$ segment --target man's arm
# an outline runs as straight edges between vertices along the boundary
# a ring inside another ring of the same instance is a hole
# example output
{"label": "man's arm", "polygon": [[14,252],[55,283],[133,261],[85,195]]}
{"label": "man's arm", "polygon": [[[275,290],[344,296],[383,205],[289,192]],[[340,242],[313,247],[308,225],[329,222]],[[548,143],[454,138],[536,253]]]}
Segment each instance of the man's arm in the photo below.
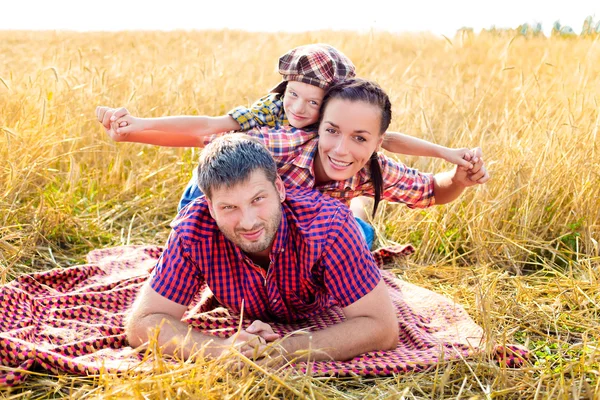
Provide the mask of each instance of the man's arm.
{"label": "man's arm", "polygon": [[[347,360],[364,353],[377,350],[391,350],[397,346],[399,329],[395,312],[385,283],[381,279],[379,284],[370,292],[355,302],[342,309],[347,320],[343,322],[318,331],[287,337],[281,343],[283,355],[288,359],[305,360]],[[310,348],[314,351],[306,353]]]}
{"label": "man's arm", "polygon": [[465,148],[454,149],[432,143],[428,141],[397,132],[386,132],[383,139],[382,147],[386,150],[393,153],[415,156],[432,157],[441,158],[451,163],[467,168],[471,168],[472,164],[465,158],[465,154],[469,153],[469,149]]}
{"label": "man's arm", "polygon": [[473,164],[473,169],[468,169],[458,166],[452,170],[434,175],[434,195],[436,204],[446,204],[454,200],[459,197],[465,188],[478,184],[482,184],[488,181],[490,177],[481,157],[482,153],[480,147],[472,150],[473,157],[471,160]]}
{"label": "man's arm", "polygon": [[[188,359],[201,349],[205,344],[204,356],[217,357],[232,345],[237,344],[241,352],[249,357],[255,350],[260,352],[264,349],[265,341],[256,335],[243,331],[227,339],[223,339],[203,334],[180,321],[188,307],[167,299],[153,290],[148,281],[142,288],[131,310],[126,323],[126,335],[131,347],[138,347],[145,344],[154,337],[158,328],[157,342],[165,354],[173,355],[177,354],[184,359]],[[273,340],[274,336],[267,339]]]}
{"label": "man's arm", "polygon": [[97,107],[96,111],[97,119],[103,126],[112,140],[119,142],[132,142],[171,147],[204,147],[204,137],[218,133],[239,130],[241,125],[229,115],[216,117],[200,116],[179,116],[152,118],[138,118],[131,115],[125,108],[115,109],[104,107]]}

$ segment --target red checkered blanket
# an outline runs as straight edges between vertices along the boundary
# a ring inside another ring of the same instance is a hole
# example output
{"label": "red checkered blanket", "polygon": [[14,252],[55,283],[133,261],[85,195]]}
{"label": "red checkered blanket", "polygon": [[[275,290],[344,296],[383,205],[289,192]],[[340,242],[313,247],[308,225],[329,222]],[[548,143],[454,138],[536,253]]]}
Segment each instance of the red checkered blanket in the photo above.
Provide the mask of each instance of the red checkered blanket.
{"label": "red checkered blanket", "polygon": [[[44,272],[21,276],[0,288],[0,363],[5,367],[0,370],[0,384],[14,385],[23,381],[35,364],[55,373],[64,372],[87,375],[96,374],[102,371],[118,373],[140,367],[144,356],[128,346],[124,330],[124,317],[163,249],[155,246],[123,246],[93,251],[87,255],[88,264],[69,268],[58,268]],[[385,375],[429,368],[442,360],[469,357],[483,350],[483,331],[467,314],[462,307],[445,297],[398,279],[386,271],[381,271],[396,309],[400,330],[398,347],[392,351],[370,352],[345,362],[325,361],[295,365],[299,370],[317,375]],[[238,315],[231,314],[211,297],[200,292],[183,319],[205,333],[226,337],[234,334],[240,322]],[[290,324],[272,324],[275,332],[283,335],[301,329],[320,329],[344,320],[340,308],[333,308],[302,323]],[[402,246],[374,253],[378,262],[384,262],[397,255],[411,253],[413,248]],[[503,353],[510,365],[527,354],[518,347],[503,347]],[[247,326],[252,322],[244,319],[241,326]]]}

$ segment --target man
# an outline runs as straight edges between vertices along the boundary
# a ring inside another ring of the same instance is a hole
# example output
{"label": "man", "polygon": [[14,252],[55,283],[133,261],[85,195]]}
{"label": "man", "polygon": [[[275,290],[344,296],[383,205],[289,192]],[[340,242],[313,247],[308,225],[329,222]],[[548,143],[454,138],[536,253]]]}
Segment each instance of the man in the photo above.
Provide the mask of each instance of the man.
{"label": "man", "polygon": [[[341,307],[345,317],[343,322],[315,332],[290,336],[280,340],[278,350],[283,356],[298,359],[296,354],[308,349],[317,349],[309,355],[311,360],[329,359],[346,360],[365,352],[395,348],[398,340],[398,324],[392,304],[377,267],[361,236],[359,229],[350,211],[340,202],[312,190],[297,188],[285,188],[271,154],[259,141],[245,135],[235,134],[218,138],[203,150],[198,171],[199,186],[206,197],[198,199],[182,210],[172,224],[172,230],[165,249],[151,277],[140,293],[132,309],[126,328],[130,344],[137,347],[148,341],[155,329],[159,327],[158,343],[167,354],[181,354],[187,358],[204,346],[203,355],[218,356],[235,343],[245,355],[261,355],[268,343],[280,339],[266,321],[298,321],[319,313],[334,305]],[[219,302],[232,311],[255,320],[250,326],[229,339],[220,339],[189,328],[181,319],[203,283],[207,284]]]}

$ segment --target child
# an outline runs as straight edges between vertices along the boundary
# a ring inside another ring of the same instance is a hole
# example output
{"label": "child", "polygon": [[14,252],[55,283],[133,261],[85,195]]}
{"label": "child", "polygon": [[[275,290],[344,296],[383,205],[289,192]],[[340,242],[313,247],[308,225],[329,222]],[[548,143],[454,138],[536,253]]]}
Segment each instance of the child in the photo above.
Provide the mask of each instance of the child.
{"label": "child", "polygon": [[[165,146],[196,146],[195,133],[209,134],[230,131],[246,131],[255,127],[266,126],[277,128],[288,125],[303,130],[316,130],[320,114],[320,106],[327,89],[334,83],[351,78],[355,76],[355,68],[351,61],[340,51],[327,44],[311,44],[295,48],[281,56],[279,60],[279,71],[283,79],[270,93],[260,99],[249,108],[237,106],[226,115],[218,117],[196,116],[184,116],[153,118],[137,118],[132,116],[123,108],[115,110],[99,106],[96,111],[99,120],[115,141],[128,141],[148,143],[144,140],[145,132],[162,133],[153,137],[153,144]],[[453,149],[438,145],[400,133],[387,132],[382,147],[391,152],[408,155],[440,157],[449,162],[468,168],[472,167],[471,163],[463,158],[469,149]],[[366,230],[366,239],[369,244],[373,241],[374,229],[365,222],[366,216],[363,205],[354,203],[351,207],[357,218],[359,225]],[[195,198],[201,195],[194,175],[182,195],[178,209],[182,208]]]}

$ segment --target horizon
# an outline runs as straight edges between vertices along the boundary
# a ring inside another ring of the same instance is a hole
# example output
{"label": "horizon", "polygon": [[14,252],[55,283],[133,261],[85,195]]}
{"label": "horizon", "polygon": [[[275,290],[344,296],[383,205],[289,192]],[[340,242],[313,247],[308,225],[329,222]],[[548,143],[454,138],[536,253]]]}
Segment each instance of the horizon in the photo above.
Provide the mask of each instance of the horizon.
{"label": "horizon", "polygon": [[452,35],[462,28],[469,28],[477,32],[483,29],[515,29],[526,23],[533,27],[541,23],[543,34],[549,34],[555,21],[579,34],[586,18],[591,17],[595,27],[600,17],[600,3],[587,0],[575,1],[563,6],[537,0],[526,3],[512,0],[502,2],[490,1],[459,0],[452,3],[431,0],[422,2],[396,3],[399,9],[390,11],[388,2],[383,0],[370,0],[368,9],[346,8],[344,2],[337,0],[324,3],[314,0],[306,0],[299,9],[294,9],[292,17],[282,17],[285,11],[269,8],[265,10],[255,9],[246,10],[247,2],[242,0],[231,0],[225,3],[200,4],[190,0],[172,0],[168,2],[152,2],[107,0],[96,7],[94,14],[88,11],[85,3],[72,0],[57,0],[51,3],[37,0],[25,0],[4,5],[5,16],[10,16],[0,25],[0,30],[39,31],[165,31],[188,30],[238,30],[252,32],[300,32],[326,30],[367,32],[372,31],[385,31],[394,33],[427,32],[437,35]]}

